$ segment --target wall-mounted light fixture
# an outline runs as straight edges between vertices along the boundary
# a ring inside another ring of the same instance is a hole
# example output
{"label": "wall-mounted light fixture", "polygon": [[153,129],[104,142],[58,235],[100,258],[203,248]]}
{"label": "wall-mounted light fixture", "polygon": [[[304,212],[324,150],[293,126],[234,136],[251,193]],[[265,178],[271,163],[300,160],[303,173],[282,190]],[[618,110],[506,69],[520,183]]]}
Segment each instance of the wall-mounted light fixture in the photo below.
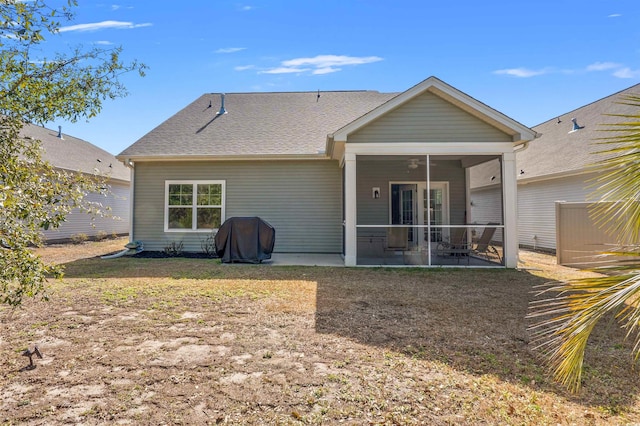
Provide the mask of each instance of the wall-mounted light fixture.
{"label": "wall-mounted light fixture", "polygon": [[380,197],[380,188],[378,187],[373,187],[372,190],[372,198],[375,199],[379,199]]}

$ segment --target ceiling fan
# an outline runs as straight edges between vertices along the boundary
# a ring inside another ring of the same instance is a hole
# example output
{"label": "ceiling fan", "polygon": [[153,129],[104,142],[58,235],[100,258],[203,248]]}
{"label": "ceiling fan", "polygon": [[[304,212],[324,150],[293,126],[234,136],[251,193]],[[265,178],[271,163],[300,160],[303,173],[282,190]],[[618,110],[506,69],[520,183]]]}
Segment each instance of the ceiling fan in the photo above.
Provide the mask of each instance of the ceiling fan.
{"label": "ceiling fan", "polygon": [[412,170],[416,169],[421,165],[426,165],[426,160],[417,158],[412,158],[408,160],[408,164],[407,167]]}

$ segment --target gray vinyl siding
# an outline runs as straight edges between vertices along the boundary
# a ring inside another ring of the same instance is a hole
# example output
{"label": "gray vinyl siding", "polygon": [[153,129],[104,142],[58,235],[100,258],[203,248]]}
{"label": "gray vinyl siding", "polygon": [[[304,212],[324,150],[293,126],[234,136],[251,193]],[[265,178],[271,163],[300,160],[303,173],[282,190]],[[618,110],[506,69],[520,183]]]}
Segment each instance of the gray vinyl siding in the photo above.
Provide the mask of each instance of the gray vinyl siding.
{"label": "gray vinyl siding", "polygon": [[[502,190],[500,186],[473,190],[470,195],[471,199],[471,212],[469,220],[471,224],[485,225],[491,223],[504,224],[503,217]],[[494,232],[491,241],[494,243],[503,243],[503,229],[497,228]],[[485,228],[481,226],[473,229],[478,237],[484,232]]]}
{"label": "gray vinyl siding", "polygon": [[494,223],[503,224],[502,191],[502,187],[493,187],[474,190],[471,191],[471,208],[470,223],[477,224],[486,224],[492,222]]}
{"label": "gray vinyl siding", "polygon": [[541,181],[528,184],[518,184],[518,229],[519,245],[526,247],[533,247],[541,249],[556,250],[556,220],[555,201],[584,202],[592,191],[586,182],[590,175],[575,176]]}
{"label": "gray vinyl siding", "polygon": [[110,182],[110,193],[107,197],[93,193],[89,194],[85,196],[85,200],[90,202],[99,203],[105,208],[109,207],[111,210],[105,210],[105,216],[98,216],[93,219],[90,215],[79,210],[75,209],[67,216],[65,221],[59,228],[43,231],[46,241],[66,240],[77,234],[85,234],[89,237],[95,237],[98,233],[105,232],[110,235],[113,234],[127,234],[129,231],[130,209],[129,194],[129,184]]}
{"label": "gray vinyl siding", "polygon": [[[357,225],[381,225],[390,223],[389,214],[390,182],[409,182],[426,181],[425,168],[421,167],[413,170],[408,169],[406,160],[392,160],[391,156],[388,161],[375,160],[371,161],[358,161],[356,166],[357,178]],[[460,161],[444,161],[440,160],[437,167],[431,167],[431,180],[449,182],[450,224],[464,224],[464,220],[466,204],[465,179],[465,171],[460,165]],[[381,191],[379,199],[372,199],[372,187],[379,187]]]}
{"label": "gray vinyl siding", "polygon": [[340,253],[342,245],[342,228],[341,173],[337,161],[312,161],[231,161],[209,162],[140,162],[135,164],[135,206],[134,239],[143,241],[145,250],[160,251],[171,242],[183,242],[185,251],[198,252],[202,250],[201,243],[209,234],[205,232],[164,232],[165,196],[165,180],[225,180],[226,189],[225,218],[235,217],[258,216],[271,224],[276,231],[274,252]]}
{"label": "gray vinyl siding", "polygon": [[426,93],[409,101],[398,108],[386,114],[364,128],[349,136],[349,143],[360,143],[364,142],[373,143],[406,142],[512,142],[512,137],[431,93]]}

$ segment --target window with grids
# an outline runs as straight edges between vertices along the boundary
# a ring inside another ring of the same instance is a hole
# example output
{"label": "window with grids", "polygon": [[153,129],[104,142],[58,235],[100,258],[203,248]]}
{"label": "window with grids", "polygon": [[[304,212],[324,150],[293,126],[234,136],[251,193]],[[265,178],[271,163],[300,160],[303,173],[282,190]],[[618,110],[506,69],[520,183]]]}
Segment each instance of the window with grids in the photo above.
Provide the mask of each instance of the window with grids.
{"label": "window with grids", "polygon": [[166,181],[166,202],[165,229],[169,231],[187,231],[210,230],[219,228],[224,218],[224,181]]}

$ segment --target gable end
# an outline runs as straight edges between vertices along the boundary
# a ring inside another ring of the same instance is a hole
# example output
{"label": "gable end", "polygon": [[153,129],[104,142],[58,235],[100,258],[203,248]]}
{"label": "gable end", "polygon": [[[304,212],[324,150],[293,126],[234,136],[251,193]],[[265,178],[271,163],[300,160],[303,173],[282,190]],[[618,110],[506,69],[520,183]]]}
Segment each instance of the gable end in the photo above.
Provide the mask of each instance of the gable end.
{"label": "gable end", "polygon": [[375,142],[384,143],[413,142],[512,142],[512,136],[476,117],[466,111],[431,92],[427,91],[390,111],[349,135],[348,142],[353,143]]}

